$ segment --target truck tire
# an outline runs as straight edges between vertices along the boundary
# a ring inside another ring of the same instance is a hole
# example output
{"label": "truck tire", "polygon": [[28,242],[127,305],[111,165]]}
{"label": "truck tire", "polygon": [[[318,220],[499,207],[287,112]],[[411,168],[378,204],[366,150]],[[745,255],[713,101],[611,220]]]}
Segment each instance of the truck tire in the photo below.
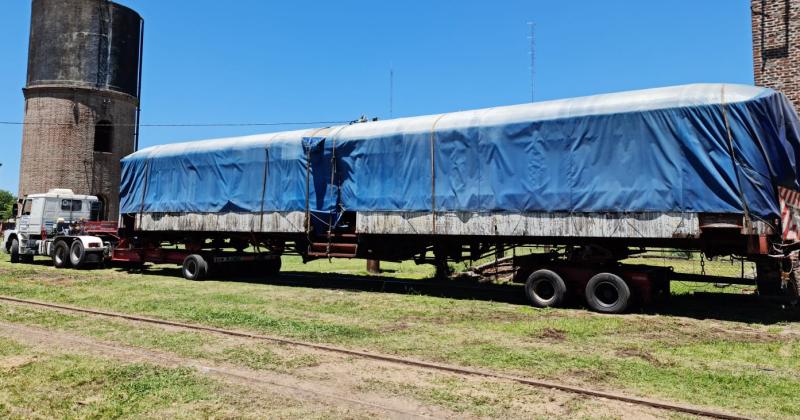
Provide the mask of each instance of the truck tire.
{"label": "truck tire", "polygon": [[70,250],[67,244],[63,241],[58,241],[55,245],[53,253],[53,264],[55,268],[68,268],[70,265]]}
{"label": "truck tire", "polygon": [[631,292],[629,287],[621,277],[611,273],[599,273],[592,277],[586,285],[585,295],[588,306],[593,310],[597,312],[614,314],[624,312],[629,306],[631,299]]}
{"label": "truck tire", "polygon": [[525,291],[528,298],[534,306],[543,308],[546,307],[557,307],[562,305],[566,298],[567,290],[564,280],[556,273],[550,270],[542,269],[536,271],[529,276],[526,282]]}
{"label": "truck tire", "polygon": [[85,248],[83,244],[80,240],[74,240],[70,246],[69,259],[71,265],[75,268],[81,268],[85,263],[86,255]]}
{"label": "truck tire", "polygon": [[182,267],[182,274],[185,279],[195,281],[202,280],[208,275],[208,265],[205,259],[200,254],[191,254],[184,259]]}
{"label": "truck tire", "polygon": [[756,261],[756,283],[758,295],[764,297],[776,297],[782,294],[781,286],[782,282],[781,273],[781,266],[780,261],[767,258],[762,258]]}
{"label": "truck tire", "polygon": [[14,238],[11,243],[10,252],[10,262],[13,263],[19,263],[20,261],[19,244],[18,239]]}
{"label": "truck tire", "polygon": [[275,276],[279,274],[281,269],[282,264],[280,256],[276,259],[269,261],[265,264],[266,272],[265,274],[272,276]]}

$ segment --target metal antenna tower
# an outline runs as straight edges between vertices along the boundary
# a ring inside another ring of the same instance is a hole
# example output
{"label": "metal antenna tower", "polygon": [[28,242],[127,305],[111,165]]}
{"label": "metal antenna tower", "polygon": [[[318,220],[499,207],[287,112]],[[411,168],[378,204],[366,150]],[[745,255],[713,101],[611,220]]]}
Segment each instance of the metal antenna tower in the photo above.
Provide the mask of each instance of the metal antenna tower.
{"label": "metal antenna tower", "polygon": [[393,67],[394,66],[390,65],[390,70],[389,74],[390,78],[389,83],[390,84],[389,89],[389,117],[392,118],[393,116],[393,82],[394,76]]}
{"label": "metal antenna tower", "polygon": [[534,102],[535,94],[535,23],[531,21],[527,22],[529,29],[529,49],[530,62],[529,66],[530,74],[530,78],[531,102]]}

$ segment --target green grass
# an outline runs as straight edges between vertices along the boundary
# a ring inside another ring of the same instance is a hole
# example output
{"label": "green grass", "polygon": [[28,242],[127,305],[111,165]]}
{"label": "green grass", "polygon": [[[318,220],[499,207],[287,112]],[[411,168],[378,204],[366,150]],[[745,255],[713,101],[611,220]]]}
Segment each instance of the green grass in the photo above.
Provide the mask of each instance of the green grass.
{"label": "green grass", "polygon": [[[310,272],[376,276],[367,272],[365,260],[349,259],[332,259],[331,261],[324,259],[313,260],[307,263],[303,263],[300,257],[292,256],[287,256],[282,258],[282,271],[287,272]],[[395,278],[414,279],[422,279],[432,277],[435,273],[435,269],[429,265],[419,265],[411,261],[406,261],[398,263],[383,261],[379,264],[383,275]]]}
{"label": "green grass", "polygon": [[[60,271],[44,266],[11,265],[0,259],[0,294],[207,324],[439,361],[493,369],[522,375],[587,384],[594,387],[704,405],[769,418],[800,417],[796,391],[800,385],[800,326],[795,315],[766,306],[734,305],[696,300],[681,290],[672,306],[651,314],[602,316],[579,309],[538,310],[527,306],[479,300],[461,300],[414,294],[409,295],[212,281],[196,283],[158,274],[127,274],[114,270]],[[258,368],[287,369],[315,361],[295,361],[265,352],[253,354],[250,347],[230,347],[215,356]],[[160,337],[149,330],[136,339],[140,343],[192,355],[194,338]],[[21,317],[39,325],[63,328],[65,321],[32,314]],[[74,327],[102,337],[104,333],[77,322]],[[337,261],[324,270],[340,272]],[[299,271],[289,259],[286,270]],[[356,266],[347,263],[342,273]]]}
{"label": "green grass", "polygon": [[[38,418],[215,418],[321,416],[326,412],[312,412],[300,402],[260,392],[258,399],[243,399],[238,396],[236,386],[226,385],[202,376],[188,368],[167,368],[144,363],[123,363],[103,358],[69,354],[51,354],[26,347],[6,339],[0,338],[0,418],[15,419]],[[8,358],[17,356],[12,364]]]}
{"label": "green grass", "polygon": [[83,335],[132,346],[169,352],[184,357],[196,359],[203,359],[216,362],[232,362],[249,368],[283,372],[289,372],[298,368],[315,365],[319,362],[312,356],[306,355],[278,354],[270,349],[251,344],[246,347],[237,341],[220,339],[220,337],[203,333],[165,330],[163,328],[132,324],[127,322],[90,317],[78,314],[67,314],[52,310],[36,309],[10,305],[6,306],[0,305],[0,320],[8,322],[51,329],[71,333],[78,331]]}

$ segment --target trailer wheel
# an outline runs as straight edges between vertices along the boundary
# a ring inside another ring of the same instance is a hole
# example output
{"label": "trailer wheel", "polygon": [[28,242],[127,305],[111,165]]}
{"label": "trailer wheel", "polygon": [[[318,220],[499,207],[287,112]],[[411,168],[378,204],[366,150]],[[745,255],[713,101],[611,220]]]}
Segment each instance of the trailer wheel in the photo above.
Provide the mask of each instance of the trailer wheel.
{"label": "trailer wheel", "polygon": [[534,306],[539,307],[557,307],[562,305],[565,299],[567,291],[566,285],[563,279],[557,274],[550,270],[542,269],[536,271],[529,276],[526,282],[525,289],[527,296]]}
{"label": "trailer wheel", "polygon": [[75,268],[80,268],[85,264],[86,255],[85,248],[80,240],[74,240],[71,245],[69,254],[69,258],[71,265]]}
{"label": "trailer wheel", "polygon": [[278,275],[280,272],[282,264],[281,259],[280,257],[270,261],[266,264],[266,274],[273,276]]}
{"label": "trailer wheel", "polygon": [[59,268],[65,268],[69,267],[70,263],[70,251],[68,245],[63,241],[58,241],[55,245],[53,253],[53,261],[54,267]]}
{"label": "trailer wheel", "polygon": [[631,298],[631,293],[630,289],[623,279],[614,274],[608,273],[599,273],[591,278],[586,286],[585,295],[588,305],[592,310],[603,313],[619,313],[623,312],[628,308]]}
{"label": "trailer wheel", "polygon": [[10,262],[13,263],[20,263],[19,242],[16,238],[13,238],[11,243],[10,252]]}
{"label": "trailer wheel", "polygon": [[191,254],[184,259],[182,269],[183,277],[188,280],[193,280],[195,281],[204,279],[208,272],[208,264],[202,256],[197,254]]}

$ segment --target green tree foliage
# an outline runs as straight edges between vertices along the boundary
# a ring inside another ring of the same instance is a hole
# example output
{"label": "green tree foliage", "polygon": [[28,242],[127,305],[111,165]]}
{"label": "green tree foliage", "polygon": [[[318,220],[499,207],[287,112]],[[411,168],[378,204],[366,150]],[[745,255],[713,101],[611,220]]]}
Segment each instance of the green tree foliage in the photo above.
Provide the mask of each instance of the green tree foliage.
{"label": "green tree foliage", "polygon": [[15,201],[15,198],[13,194],[9,192],[4,190],[0,190],[0,220],[5,220],[11,217],[12,207]]}

